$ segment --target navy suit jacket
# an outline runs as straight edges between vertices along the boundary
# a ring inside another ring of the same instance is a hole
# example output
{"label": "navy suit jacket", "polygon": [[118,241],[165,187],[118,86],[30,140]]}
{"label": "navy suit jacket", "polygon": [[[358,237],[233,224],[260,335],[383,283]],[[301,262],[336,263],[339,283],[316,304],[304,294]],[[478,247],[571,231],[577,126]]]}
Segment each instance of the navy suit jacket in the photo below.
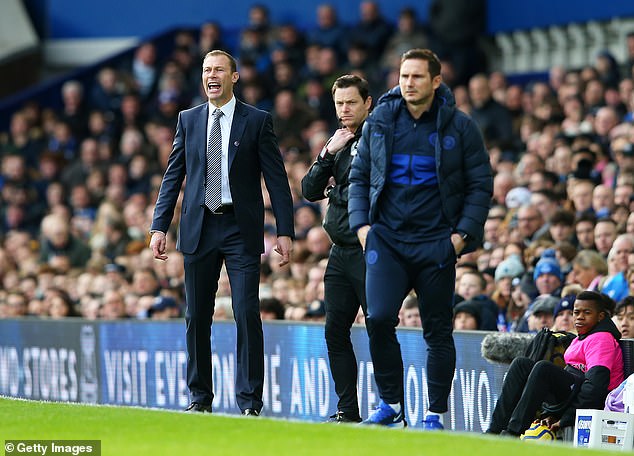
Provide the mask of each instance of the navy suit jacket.
{"label": "navy suit jacket", "polygon": [[[288,180],[273,128],[270,114],[237,100],[230,135],[228,156],[229,168],[229,184],[234,206],[235,215],[247,252],[258,255],[264,251],[264,207],[261,183],[262,175],[269,193],[277,226],[277,235],[294,237],[293,205]],[[177,249],[186,254],[195,254],[199,243],[205,210],[204,203],[205,192],[208,102],[179,113],[173,146],[155,207],[151,229],[167,233],[183,181],[187,175],[180,219]]]}

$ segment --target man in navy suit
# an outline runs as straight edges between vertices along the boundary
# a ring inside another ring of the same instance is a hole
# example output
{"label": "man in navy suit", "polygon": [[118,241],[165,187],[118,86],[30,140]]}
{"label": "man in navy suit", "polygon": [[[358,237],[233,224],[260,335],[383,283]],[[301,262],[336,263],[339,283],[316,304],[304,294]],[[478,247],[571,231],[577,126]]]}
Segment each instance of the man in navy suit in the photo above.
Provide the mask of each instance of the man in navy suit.
{"label": "man in navy suit", "polygon": [[154,211],[150,246],[156,259],[166,260],[166,236],[183,182],[186,176],[178,234],[177,247],[184,255],[186,302],[187,381],[192,401],[185,411],[210,413],[213,397],[210,335],[219,275],[224,261],[230,282],[234,315],[237,331],[236,401],[243,415],[259,415],[262,405],[264,367],[262,326],[260,321],[258,292],[260,269],[260,257],[264,249],[264,207],[261,185],[261,175],[268,189],[277,225],[277,253],[281,255],[280,266],[289,262],[294,234],[292,200],[288,180],[273,128],[270,114],[236,100],[232,90],[239,78],[235,59],[225,51],[213,50],[205,56],[202,67],[202,83],[209,102],[179,113],[173,146]]}

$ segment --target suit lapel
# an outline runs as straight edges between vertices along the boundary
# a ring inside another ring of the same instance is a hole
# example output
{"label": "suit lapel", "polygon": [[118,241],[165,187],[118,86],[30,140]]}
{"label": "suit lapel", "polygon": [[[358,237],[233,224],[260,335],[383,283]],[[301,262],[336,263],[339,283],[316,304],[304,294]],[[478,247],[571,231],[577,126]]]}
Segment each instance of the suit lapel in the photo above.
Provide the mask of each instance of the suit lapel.
{"label": "suit lapel", "polygon": [[247,111],[244,107],[242,102],[236,99],[236,103],[228,148],[228,168],[230,169],[237,153],[237,151],[241,141],[247,121]]}
{"label": "suit lapel", "polygon": [[[193,137],[196,138],[196,143],[200,142],[201,146],[197,147],[199,154],[199,158],[206,168],[207,158],[206,156],[207,152],[207,135],[208,109],[209,103],[204,103],[201,107],[200,111],[194,124],[194,128]],[[200,128],[203,131],[199,131]]]}

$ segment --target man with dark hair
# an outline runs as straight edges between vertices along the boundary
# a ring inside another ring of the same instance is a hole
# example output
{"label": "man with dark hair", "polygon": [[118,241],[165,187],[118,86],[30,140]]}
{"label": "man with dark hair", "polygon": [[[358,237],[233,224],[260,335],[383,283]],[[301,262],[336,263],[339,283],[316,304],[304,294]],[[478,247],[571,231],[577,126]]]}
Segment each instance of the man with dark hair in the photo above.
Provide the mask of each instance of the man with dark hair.
{"label": "man with dark hair", "polygon": [[455,283],[455,263],[460,254],[472,251],[480,244],[492,194],[492,172],[481,134],[473,120],[456,108],[453,93],[442,83],[440,60],[431,50],[413,48],[402,55],[398,86],[383,96],[364,126],[357,154],[352,163],[348,209],[351,229],[355,231],[365,251],[368,312],[367,325],[376,380],[381,400],[378,408],[364,423],[391,426],[406,426],[404,415],[403,361],[395,330],[402,301],[413,287],[418,297],[424,337],[428,347],[427,365],[429,408],[422,425],[426,429],[442,429],[455,366],[455,348],[452,335],[452,308]]}
{"label": "man with dark hair", "polygon": [[[360,306],[366,314],[365,283],[365,269],[363,251],[355,233],[350,228],[347,211],[349,182],[348,176],[352,159],[356,154],[363,124],[368,115],[372,102],[367,81],[355,75],[343,75],[335,81],[331,90],[337,115],[342,125],[328,141],[302,181],[302,191],[305,198],[312,202],[328,198],[329,204],[323,225],[333,243],[324,277],[326,313],[325,336],[328,349],[329,360],[336,391],[339,399],[337,412],[329,418],[333,422],[360,422],[357,394],[357,363],[350,339],[350,330]],[[329,183],[334,177],[334,184]]]}
{"label": "man with dark hair", "polygon": [[155,259],[166,260],[166,237],[185,178],[177,246],[184,256],[186,308],[187,381],[192,401],[186,412],[211,412],[213,399],[211,352],[211,326],[215,308],[215,296],[223,263],[225,264],[231,287],[232,304],[237,333],[237,357],[235,383],[236,403],[245,416],[258,416],[263,405],[264,365],[263,332],[260,318],[258,293],[261,258],[264,248],[264,205],[261,182],[263,177],[269,194],[277,226],[277,244],[274,250],[281,255],[280,267],[289,263],[294,233],[292,201],[288,180],[273,128],[271,115],[235,99],[233,89],[239,78],[235,59],[225,51],[213,50],[205,56],[202,66],[202,85],[209,101],[196,107],[180,112],[172,149],[156,203],[151,228],[152,236],[150,244]]}
{"label": "man with dark hair", "polygon": [[578,250],[588,249],[593,250],[595,249],[594,238],[594,230],[597,222],[597,218],[593,213],[588,212],[578,215],[574,224],[575,232],[575,236],[577,243]]}

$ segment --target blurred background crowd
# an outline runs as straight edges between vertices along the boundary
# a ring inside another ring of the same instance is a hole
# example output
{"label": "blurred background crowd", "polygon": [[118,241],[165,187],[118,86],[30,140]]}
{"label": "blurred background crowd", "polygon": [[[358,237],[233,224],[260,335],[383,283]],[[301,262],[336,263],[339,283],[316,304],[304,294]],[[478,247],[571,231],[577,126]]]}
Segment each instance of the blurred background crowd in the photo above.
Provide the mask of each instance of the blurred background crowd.
{"label": "blurred background crowd", "polygon": [[[262,319],[323,320],[323,274],[331,243],[321,225],[325,205],[308,203],[302,196],[300,181],[338,124],[330,91],[335,78],[350,72],[368,79],[374,99],[398,83],[399,56],[409,48],[428,47],[437,52],[443,64],[443,79],[453,90],[458,108],[474,117],[486,141],[494,174],[494,193],[482,248],[460,258],[457,265],[455,329],[534,332],[544,326],[571,329],[571,298],[582,289],[602,290],[618,302],[623,326],[634,313],[634,197],[634,31],[627,36],[628,57],[619,63],[609,52],[601,52],[581,68],[552,67],[547,77],[516,85],[500,72],[488,72],[486,59],[475,38],[481,31],[480,19],[475,13],[458,44],[447,39],[440,10],[426,25],[419,22],[415,10],[403,8],[396,24],[386,20],[375,2],[362,1],[355,25],[342,26],[335,7],[324,3],[317,8],[314,28],[302,31],[292,24],[271,23],[266,6],[252,6],[236,47],[227,46],[219,23],[204,22],[199,29],[177,32],[166,56],[160,56],[153,41],[140,44],[128,62],[100,68],[92,85],[69,79],[61,88],[62,109],[44,108],[34,99],[12,113],[9,129],[0,133],[0,318],[27,316],[58,318],[80,316],[90,319],[177,319],[184,313],[183,261],[175,246],[179,209],[168,237],[168,261],[155,261],[147,247],[153,206],[171,149],[178,111],[205,102],[200,79],[202,57],[211,49],[224,49],[238,58],[240,77],[236,95],[241,100],[271,112],[294,198],[296,239],[291,266],[279,269],[274,251],[275,223],[269,210],[260,287]],[[222,274],[214,319],[231,318],[229,282]],[[401,326],[421,326],[415,299],[408,297],[402,305]]]}

